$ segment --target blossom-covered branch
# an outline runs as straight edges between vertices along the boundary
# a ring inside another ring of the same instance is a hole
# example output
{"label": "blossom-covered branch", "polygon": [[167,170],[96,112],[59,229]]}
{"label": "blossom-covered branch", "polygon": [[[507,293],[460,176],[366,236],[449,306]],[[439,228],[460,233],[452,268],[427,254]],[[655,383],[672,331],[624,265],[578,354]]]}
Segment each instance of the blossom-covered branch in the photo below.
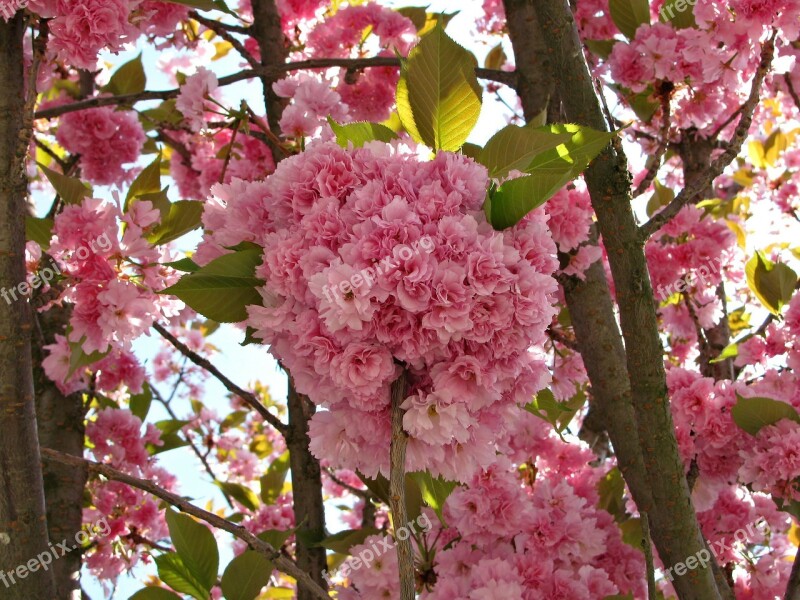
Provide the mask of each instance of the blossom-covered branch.
{"label": "blossom-covered branch", "polygon": [[[392,57],[374,57],[372,58],[318,58],[282,64],[259,67],[219,78],[219,86],[225,86],[256,77],[265,77],[274,79],[284,74],[297,71],[340,67],[355,71],[371,68],[384,67],[400,67],[400,59]],[[35,113],[35,119],[51,119],[70,112],[105,106],[122,106],[129,107],[141,101],[154,100],[165,100],[179,96],[180,87],[168,90],[158,91],[145,91],[138,93],[115,96],[98,96],[88,99],[40,110]],[[476,67],[475,72],[479,78],[497,82],[515,88],[517,81],[517,73]]]}
{"label": "blossom-covered branch", "polygon": [[274,563],[278,569],[301,582],[313,591],[315,597],[321,600],[329,600],[330,596],[323,591],[307,574],[298,568],[296,564],[267,542],[262,540],[243,527],[197,507],[185,499],[162,488],[151,482],[128,475],[107,465],[61,453],[48,448],[41,448],[41,454],[44,459],[72,466],[86,466],[91,473],[132,486],[155,496],[186,513],[195,517],[242,540],[253,550],[261,554]]}

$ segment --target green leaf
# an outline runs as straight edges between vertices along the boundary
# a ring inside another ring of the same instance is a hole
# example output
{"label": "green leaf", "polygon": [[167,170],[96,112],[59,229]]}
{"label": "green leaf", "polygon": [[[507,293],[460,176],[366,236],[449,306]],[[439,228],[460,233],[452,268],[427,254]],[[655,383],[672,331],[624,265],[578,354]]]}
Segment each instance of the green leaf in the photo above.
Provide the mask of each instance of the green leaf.
{"label": "green leaf", "polygon": [[187,272],[195,272],[201,268],[193,261],[187,257],[174,262],[164,263],[164,265],[180,271]]}
{"label": "green leaf", "polygon": [[363,122],[356,122],[342,125],[338,123],[329,116],[328,121],[337,138],[337,143],[345,149],[351,142],[355,148],[361,148],[366,142],[375,141],[388,142],[397,138],[397,134],[388,127],[379,123]]}
{"label": "green leaf", "polygon": [[258,538],[271,545],[274,549],[279,550],[295,531],[293,530],[286,531],[274,530],[267,530],[257,535]]}
{"label": "green leaf", "polygon": [[738,344],[753,336],[746,336],[742,340],[728,344],[721,352],[718,356],[714,358],[709,361],[712,365],[726,360],[730,358],[734,358],[738,356]]}
{"label": "green leaf", "polygon": [[70,349],[70,357],[69,368],[66,376],[65,381],[71,378],[78,369],[86,367],[102,359],[110,353],[110,348],[103,352],[96,351],[88,354],[83,350],[83,344],[86,340],[85,335],[79,342],[68,342]]}
{"label": "green leaf", "polygon": [[155,558],[159,578],[172,588],[180,592],[188,594],[198,600],[209,600],[210,596],[210,586],[206,586],[196,578],[178,554],[174,552],[170,552]]}
{"label": "green leaf", "polygon": [[482,90],[475,75],[476,62],[473,55],[448,37],[441,25],[437,24],[432,31],[423,37],[418,45],[412,49],[402,69],[397,94],[398,113],[405,128],[416,141],[421,142],[436,150],[457,151],[466,140],[478,120],[482,102]]}
{"label": "green leaf", "polygon": [[162,192],[160,183],[161,171],[161,154],[159,154],[150,165],[144,168],[134,180],[129,189],[124,205],[124,210],[126,213],[132,200],[140,196]]}
{"label": "green leaf", "polygon": [[617,40],[611,39],[609,40],[585,40],[584,43],[589,50],[595,55],[603,59],[607,59],[610,55]]}
{"label": "green leaf", "polygon": [[605,147],[616,134],[615,132],[603,132],[572,124],[553,124],[533,131],[548,131],[560,134],[571,133],[570,140],[552,149],[536,155],[525,170],[530,176],[511,180],[504,183],[498,188],[490,191],[484,209],[490,222],[495,229],[500,230],[513,226],[527,214],[549,199],[568,182],[576,178]]}
{"label": "green leaf", "polygon": [[[693,10],[695,2],[691,2],[686,0],[666,0],[659,12],[659,20],[663,23],[670,23],[675,29],[692,28],[696,28],[696,23]],[[682,8],[678,8],[679,3]]]}
{"label": "green leaf", "polygon": [[315,546],[322,547],[343,554],[349,554],[352,547],[363,543],[368,536],[382,534],[379,530],[373,527],[366,527],[353,530],[347,530],[339,532],[327,537]]}
{"label": "green leaf", "polygon": [[41,248],[45,250],[49,249],[50,241],[52,237],[52,231],[54,224],[53,219],[28,216],[25,223],[26,233],[26,239],[38,243]]}
{"label": "green leaf", "polygon": [[546,388],[538,393],[531,402],[524,407],[530,413],[550,423],[559,435],[565,430],[572,418],[583,405],[586,399],[585,393],[579,390],[572,398],[565,402],[556,400],[551,390]]}
{"label": "green leaf", "polygon": [[201,226],[201,218],[203,213],[204,203],[199,201],[181,200],[170,205],[169,213],[147,236],[147,240],[154,245],[158,245],[170,242]]}
{"label": "green leaf", "polygon": [[231,482],[216,482],[216,485],[226,493],[248,509],[254,511],[258,509],[260,505],[259,499],[253,491],[243,485]]}
{"label": "green leaf", "polygon": [[641,551],[643,550],[643,541],[644,535],[640,518],[631,518],[619,524],[622,535],[623,542]]}
{"label": "green leaf", "polygon": [[761,397],[746,398],[737,394],[737,402],[731,410],[731,415],[734,421],[740,428],[754,436],[764,427],[774,424],[783,419],[790,419],[800,424],[800,416],[795,408],[791,405],[783,402]]}
{"label": "green leaf", "polygon": [[274,565],[263,555],[252,550],[248,550],[232,560],[226,568],[221,581],[221,587],[226,600],[253,600],[259,596],[260,592],[269,582]]}
{"label": "green leaf", "polygon": [[136,58],[120,66],[111,77],[108,84],[101,91],[116,95],[138,94],[146,89],[146,77],[143,66],[142,57],[141,52]]}
{"label": "green leaf", "polygon": [[653,181],[654,187],[654,192],[648,202],[646,208],[646,212],[649,218],[651,216],[661,208],[668,205],[675,197],[674,191],[670,188],[664,186],[657,179]]}
{"label": "green leaf", "polygon": [[598,508],[606,511],[613,516],[618,522],[626,515],[625,503],[623,498],[625,483],[618,468],[614,467],[604,476],[600,480],[597,485],[599,499],[598,504]]}
{"label": "green leaf", "polygon": [[487,54],[484,61],[484,68],[500,70],[507,61],[509,59],[503,49],[502,43],[499,43],[491,49]]}
{"label": "green leaf", "polygon": [[248,249],[224,255],[198,270],[183,277],[174,285],[160,292],[175,295],[193,309],[207,318],[223,323],[240,322],[247,318],[247,305],[261,305],[261,297],[257,289],[265,282],[255,277],[255,270],[262,260],[262,251],[255,249]]}
{"label": "green leaf", "polygon": [[621,32],[629,39],[635,38],[636,29],[643,24],[650,24],[650,10],[648,0],[610,0],[609,4],[611,17],[614,23]]}
{"label": "green leaf", "polygon": [[281,494],[283,489],[285,480],[289,469],[289,452],[285,452],[270,465],[265,475],[260,478],[261,494],[261,499],[268,505],[273,504]]}
{"label": "green leaf", "polygon": [[[434,479],[430,473],[426,471],[410,473],[411,478],[416,482],[420,489],[423,499],[428,506],[433,509],[443,524],[445,525],[442,512],[446,500],[458,484],[455,482],[446,480],[440,477]],[[396,528],[406,524],[395,524]]]}
{"label": "green leaf", "polygon": [[130,597],[129,600],[181,600],[180,596],[177,595],[170,591],[163,588],[153,587],[147,587],[140,590]]}
{"label": "green leaf", "polygon": [[153,396],[148,381],[143,384],[142,392],[138,394],[130,396],[129,405],[132,414],[144,422],[151,406]]}
{"label": "green leaf", "polygon": [[89,186],[83,183],[80,179],[68,176],[50,169],[40,163],[39,166],[65,204],[79,204],[84,198],[93,196],[93,189]]}
{"label": "green leaf", "polygon": [[797,283],[797,274],[789,267],[782,263],[774,263],[765,257],[762,252],[758,251],[746,264],[745,271],[748,285],[765,307],[775,315],[780,315],[782,307],[790,301]]}
{"label": "green leaf", "polygon": [[177,433],[162,433],[160,437],[161,445],[157,446],[153,444],[149,443],[146,446],[149,454],[154,456],[166,452],[183,447],[188,446],[189,442],[183,438]]}
{"label": "green leaf", "polygon": [[229,9],[223,0],[166,0],[166,1],[187,6],[201,10],[206,11],[219,10],[233,16],[237,16],[234,12]]}
{"label": "green leaf", "polygon": [[219,565],[219,554],[216,541],[212,533],[207,527],[188,516],[168,509],[165,516],[173,544],[183,563],[192,575],[206,590],[210,590],[216,583]]}
{"label": "green leaf", "polygon": [[488,141],[478,157],[477,161],[487,167],[490,178],[503,178],[512,170],[525,171],[537,155],[554,148],[571,140],[573,136],[570,132],[557,133],[539,128],[524,127],[509,125],[499,131]]}

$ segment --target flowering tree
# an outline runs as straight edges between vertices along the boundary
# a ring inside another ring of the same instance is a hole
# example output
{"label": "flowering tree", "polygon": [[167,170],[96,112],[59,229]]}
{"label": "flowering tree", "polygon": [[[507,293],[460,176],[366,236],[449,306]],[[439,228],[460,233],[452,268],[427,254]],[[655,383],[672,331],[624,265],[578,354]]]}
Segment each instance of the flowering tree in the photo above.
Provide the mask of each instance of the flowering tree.
{"label": "flowering tree", "polygon": [[[354,600],[561,599],[800,600],[800,379],[800,303],[796,273],[800,164],[800,7],[795,0],[577,0],[490,0],[466,9],[468,35],[447,26],[455,15],[370,2],[267,0],[0,0],[0,296],[0,594],[12,600],[86,598],[79,574],[98,580],[108,592],[139,564],[154,565],[133,600],[293,598]],[[236,329],[257,366],[271,353],[288,377],[288,398],[276,399],[256,376],[245,390],[219,368],[213,335],[223,326]],[[223,502],[201,503],[180,493],[189,477],[170,466],[170,452],[191,452]],[[213,379],[229,390],[228,409],[221,411],[205,387]],[[105,58],[135,46],[140,56],[109,65]],[[145,72],[156,72],[174,87],[154,90]],[[138,344],[147,336],[160,340],[158,350],[143,352]]]}

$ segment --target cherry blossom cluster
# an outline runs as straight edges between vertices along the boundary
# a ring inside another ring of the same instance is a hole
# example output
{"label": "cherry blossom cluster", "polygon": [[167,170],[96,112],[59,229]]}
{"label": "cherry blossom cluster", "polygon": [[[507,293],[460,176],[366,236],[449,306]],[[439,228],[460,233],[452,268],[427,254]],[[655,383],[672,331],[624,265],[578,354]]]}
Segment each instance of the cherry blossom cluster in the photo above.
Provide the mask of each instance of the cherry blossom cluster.
{"label": "cherry blossom cluster", "polygon": [[130,111],[118,111],[111,107],[101,107],[88,110],[67,113],[60,120],[56,138],[61,145],[71,153],[80,156],[80,164],[83,177],[90,182],[101,185],[113,184],[119,186],[132,179],[132,169],[124,166],[134,164],[140,156],[146,137],[136,112]]}
{"label": "cherry blossom cluster", "polygon": [[[485,169],[466,157],[442,152],[426,163],[381,142],[347,151],[332,143],[315,143],[299,156],[285,160],[265,181],[215,186],[203,218],[209,232],[197,260],[207,260],[246,240],[264,247],[264,261],[256,274],[268,282],[262,291],[264,306],[251,306],[249,323],[292,374],[298,390],[330,410],[318,412],[311,423],[312,449],[319,456],[337,456],[341,465],[368,473],[388,472],[388,428],[389,386],[404,367],[410,374],[404,426],[411,435],[409,469],[428,468],[456,479],[468,479],[477,468],[494,463],[494,442],[512,418],[512,413],[548,380],[546,366],[528,349],[544,342],[544,332],[555,312],[553,307],[555,247],[545,224],[547,216],[540,210],[504,233],[492,230],[481,209],[488,183]],[[345,294],[323,293],[388,258],[398,267],[379,274],[372,286],[360,286]],[[433,246],[432,252],[402,253],[425,236]]]}
{"label": "cherry blossom cluster", "polygon": [[[163,247],[153,247],[143,235],[162,218],[150,201],[135,200],[124,215],[118,205],[95,198],[86,198],[79,204],[68,205],[56,218],[48,254],[60,265],[64,279],[57,302],[65,302],[73,305],[68,334],[49,347],[50,354],[44,362],[46,373],[66,393],[85,388],[85,372],[71,368],[71,352],[100,353],[106,356],[97,364],[104,389],[113,389],[124,383],[135,393],[140,392],[144,376],[141,368],[131,351],[131,342],[147,332],[159,315],[169,318],[179,315],[184,305],[175,299],[155,293],[177,279],[176,272],[158,263],[170,261],[170,251]],[[99,245],[90,242],[104,236],[110,243]],[[93,252],[81,252],[86,247],[94,248]],[[125,224],[124,232],[120,235],[120,224]]]}

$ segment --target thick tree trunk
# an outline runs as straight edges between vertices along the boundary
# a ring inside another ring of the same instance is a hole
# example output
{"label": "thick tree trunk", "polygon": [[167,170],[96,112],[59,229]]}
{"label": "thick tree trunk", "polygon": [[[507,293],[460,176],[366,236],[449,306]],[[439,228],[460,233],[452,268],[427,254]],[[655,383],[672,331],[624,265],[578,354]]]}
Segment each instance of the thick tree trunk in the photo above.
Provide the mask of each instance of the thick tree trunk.
{"label": "thick tree trunk", "polygon": [[[84,413],[81,393],[64,396],[45,374],[41,366],[46,354],[42,347],[53,342],[56,333],[62,333],[69,318],[67,307],[55,307],[45,313],[38,314],[38,326],[33,343],[34,384],[36,395],[36,409],[39,440],[42,446],[78,457],[83,457],[84,441]],[[82,526],[82,513],[83,497],[87,479],[86,468],[54,464],[47,461],[43,467],[48,529],[51,543],[56,544],[66,539],[73,539]],[[76,550],[57,560],[52,566],[57,590],[55,600],[81,600],[80,573],[83,553]]]}
{"label": "thick tree trunk", "polygon": [[[314,412],[314,404],[305,396],[297,393],[290,378],[288,402],[289,424],[286,440],[290,455],[294,515],[298,532],[296,546],[296,560],[299,568],[309,574],[324,590],[328,588],[322,573],[327,570],[326,549],[319,547],[309,547],[306,540],[320,540],[326,535],[325,526],[325,513],[322,490],[321,471],[319,461],[310,453],[309,446],[308,423]],[[298,600],[313,600],[316,596],[308,589],[298,586]]]}
{"label": "thick tree trunk", "polygon": [[[308,424],[315,411],[313,403],[306,397],[295,390],[291,375],[289,374],[288,411],[289,422],[286,440],[290,458],[295,522],[298,529],[296,548],[296,560],[299,567],[324,589],[328,589],[323,573],[328,570],[325,548],[311,547],[310,541],[320,540],[326,535],[325,516],[320,463],[310,452],[309,445]],[[266,67],[285,62],[287,54],[280,16],[275,0],[252,0],[254,21],[253,27],[261,52],[261,64]],[[286,101],[276,95],[272,89],[273,79],[265,76],[262,80],[264,98],[268,124],[272,132],[277,136],[280,132],[279,123]],[[298,584],[298,600],[310,600],[315,597],[312,591]],[[281,150],[270,143],[276,163],[282,158]]]}
{"label": "thick tree trunk", "polygon": [[[614,144],[603,152],[587,170],[585,176],[614,279],[622,331],[626,349],[626,364],[638,429],[640,448],[652,501],[644,505],[636,498],[639,508],[650,516],[654,542],[667,569],[706,550],[693,507],[676,442],[667,393],[662,344],[659,337],[653,295],[641,238],[631,205],[630,182],[626,158],[619,144]],[[549,51],[547,64],[561,100],[565,116],[570,121],[606,131],[607,125],[586,64],[576,26],[569,5],[563,0],[531,0]],[[730,596],[730,590],[718,588],[711,568],[701,567],[675,577],[673,584],[681,600],[714,600]]]}
{"label": "thick tree trunk", "polygon": [[[0,595],[5,600],[48,600],[56,597],[52,571],[41,569],[37,556],[52,558],[48,546],[47,526],[34,401],[30,340],[31,330],[31,309],[25,297],[15,300],[10,296],[0,301]],[[0,19],[0,79],[3,83],[3,91],[0,95],[0,289],[7,292],[26,280],[24,255],[27,181],[23,170],[26,134],[23,77],[23,16],[19,12],[8,24]]]}

